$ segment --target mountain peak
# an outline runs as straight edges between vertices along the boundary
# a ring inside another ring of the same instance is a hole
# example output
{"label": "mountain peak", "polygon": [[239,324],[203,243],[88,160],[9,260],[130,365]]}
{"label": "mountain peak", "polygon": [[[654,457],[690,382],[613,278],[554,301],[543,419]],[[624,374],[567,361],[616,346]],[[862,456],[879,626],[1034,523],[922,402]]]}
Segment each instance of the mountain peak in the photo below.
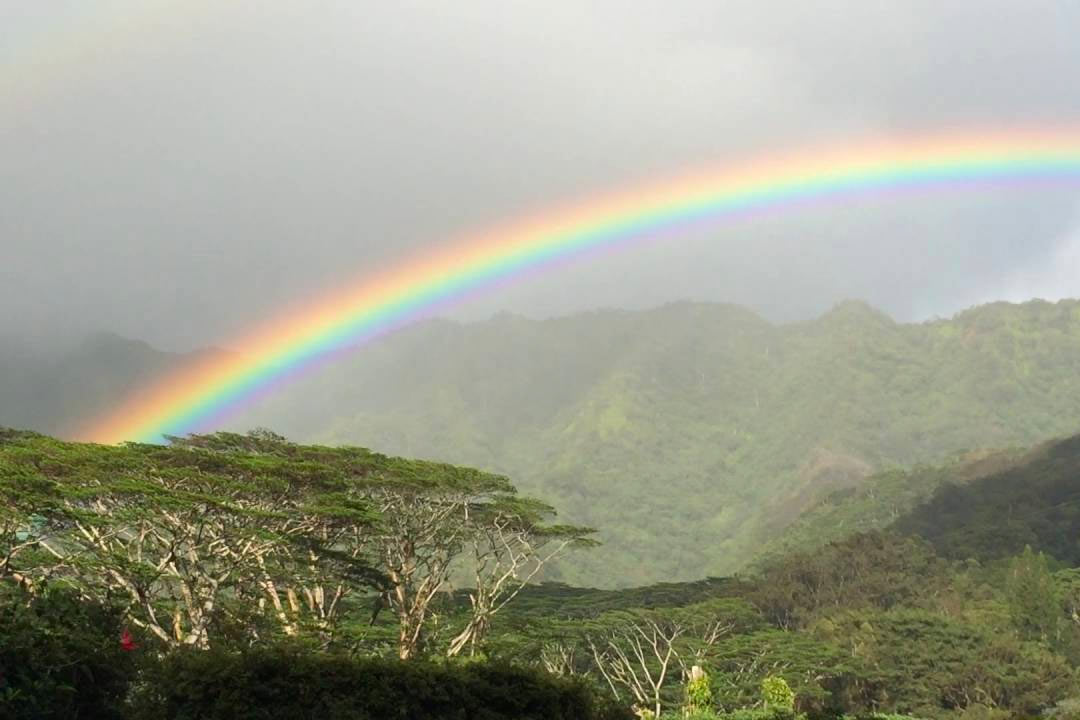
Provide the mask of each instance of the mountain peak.
{"label": "mountain peak", "polygon": [[73,350],[72,355],[81,357],[90,356],[111,355],[124,356],[136,353],[142,355],[159,354],[157,350],[146,341],[128,338],[110,331],[96,331],[86,335],[77,347]]}
{"label": "mountain peak", "polygon": [[875,308],[863,300],[849,299],[838,303],[821,316],[820,320],[825,323],[836,324],[841,323],[847,325],[855,324],[896,325],[895,321],[887,314]]}

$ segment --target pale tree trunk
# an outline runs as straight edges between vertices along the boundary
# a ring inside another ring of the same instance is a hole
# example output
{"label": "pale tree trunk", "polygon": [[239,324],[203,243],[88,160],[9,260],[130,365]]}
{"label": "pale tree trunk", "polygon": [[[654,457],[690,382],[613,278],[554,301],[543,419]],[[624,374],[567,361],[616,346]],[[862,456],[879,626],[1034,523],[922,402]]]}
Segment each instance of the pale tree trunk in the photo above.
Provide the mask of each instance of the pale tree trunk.
{"label": "pale tree trunk", "polygon": [[458,553],[468,520],[467,499],[461,495],[434,499],[388,493],[383,497],[379,510],[391,525],[373,539],[380,547],[384,571],[391,586],[385,596],[399,623],[398,653],[402,661],[416,657],[423,642],[423,635],[431,604],[448,580],[452,562]]}
{"label": "pale tree trunk", "polygon": [[612,632],[599,647],[591,637],[588,641],[594,662],[615,696],[619,697],[618,687],[624,688],[640,705],[652,707],[656,717],[660,717],[663,705],[662,694],[673,661],[679,659],[674,643],[686,630],[679,624],[663,624],[650,618],[629,623],[626,627]]}
{"label": "pale tree trunk", "polygon": [[567,676],[573,676],[577,674],[576,665],[576,650],[575,645],[559,643],[547,643],[541,648],[540,657],[541,662],[547,672],[554,675]]}
{"label": "pale tree trunk", "polygon": [[580,538],[574,537],[556,539],[553,548],[544,548],[551,541],[547,538],[535,538],[530,527],[515,527],[513,516],[492,520],[473,541],[474,561],[474,589],[470,592],[471,616],[465,628],[451,640],[446,656],[455,657],[468,647],[474,655],[476,646],[486,634],[495,615],[519,594],[546,565]]}

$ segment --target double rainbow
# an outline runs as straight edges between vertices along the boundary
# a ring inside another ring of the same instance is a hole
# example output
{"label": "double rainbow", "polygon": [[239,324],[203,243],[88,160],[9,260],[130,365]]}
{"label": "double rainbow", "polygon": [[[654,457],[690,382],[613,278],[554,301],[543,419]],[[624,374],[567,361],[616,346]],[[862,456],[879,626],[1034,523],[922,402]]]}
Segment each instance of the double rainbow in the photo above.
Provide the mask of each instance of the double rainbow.
{"label": "double rainbow", "polygon": [[830,151],[768,157],[741,166],[690,175],[560,209],[443,246],[328,295],[300,309],[274,317],[258,329],[230,343],[238,352],[189,365],[134,393],[85,427],[81,438],[106,444],[127,441],[159,442],[165,434],[177,435],[212,428],[230,413],[341,352],[426,315],[468,293],[572,257],[692,223],[719,221],[750,211],[772,210],[814,201],[909,189],[1047,182],[1080,184],[1080,130],[1046,131],[971,132],[867,144]]}

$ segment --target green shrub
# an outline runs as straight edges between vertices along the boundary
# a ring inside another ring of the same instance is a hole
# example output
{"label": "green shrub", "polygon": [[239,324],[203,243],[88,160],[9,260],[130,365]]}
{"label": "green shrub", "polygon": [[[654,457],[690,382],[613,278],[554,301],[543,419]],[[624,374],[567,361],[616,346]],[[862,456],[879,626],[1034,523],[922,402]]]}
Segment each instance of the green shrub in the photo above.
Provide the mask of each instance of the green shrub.
{"label": "green shrub", "polygon": [[531,669],[476,663],[439,664],[377,659],[353,659],[346,656],[281,647],[234,653],[215,651],[177,652],[147,672],[133,699],[135,720],[291,720],[308,717],[337,720],[633,720],[628,710],[612,707],[579,681],[555,677]]}
{"label": "green shrub", "polygon": [[70,592],[51,590],[35,597],[14,588],[3,588],[0,592],[0,718],[7,720],[65,718],[98,718],[105,720],[122,718],[122,702],[135,672],[134,653],[124,651],[120,645],[121,630],[119,613],[112,609],[80,601]]}
{"label": "green shrub", "polygon": [[795,694],[783,677],[770,675],[763,679],[761,685],[761,694],[764,707],[781,710],[794,710]]}
{"label": "green shrub", "polygon": [[694,671],[701,674],[690,679],[686,686],[686,702],[684,708],[687,717],[691,717],[712,714],[713,704],[713,697],[710,679],[707,673],[695,666]]}

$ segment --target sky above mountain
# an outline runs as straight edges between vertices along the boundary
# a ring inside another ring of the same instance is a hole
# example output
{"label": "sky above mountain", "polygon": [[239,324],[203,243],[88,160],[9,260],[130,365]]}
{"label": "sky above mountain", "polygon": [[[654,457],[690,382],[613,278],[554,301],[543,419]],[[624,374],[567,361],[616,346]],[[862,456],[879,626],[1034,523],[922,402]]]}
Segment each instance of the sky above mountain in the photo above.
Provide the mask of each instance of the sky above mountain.
{"label": "sky above mountain", "polygon": [[[171,350],[220,343],[266,315],[473,230],[612,189],[792,148],[971,127],[1080,126],[1080,4],[1064,0],[869,3],[853,0],[807,3],[602,0],[587,3],[514,1],[356,3],[350,0],[234,2],[199,0],[56,0],[0,4],[0,330],[53,339],[106,330],[141,338]],[[920,319],[986,300],[1080,295],[1080,188],[1040,188],[935,193],[794,210],[590,258],[510,284],[450,312],[473,318],[504,309],[538,317],[600,306],[641,307],[683,298],[744,303],[777,320],[809,317],[844,297],[861,297],[901,319]]]}

